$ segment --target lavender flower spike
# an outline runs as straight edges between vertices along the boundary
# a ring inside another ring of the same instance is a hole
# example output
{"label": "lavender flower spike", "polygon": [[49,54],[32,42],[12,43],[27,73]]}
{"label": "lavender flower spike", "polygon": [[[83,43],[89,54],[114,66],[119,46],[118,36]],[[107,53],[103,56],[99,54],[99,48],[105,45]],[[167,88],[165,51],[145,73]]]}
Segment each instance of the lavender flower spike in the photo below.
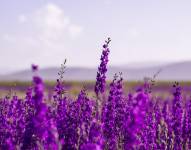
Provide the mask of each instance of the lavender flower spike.
{"label": "lavender flower spike", "polygon": [[101,57],[101,63],[99,67],[98,68],[97,76],[96,79],[95,92],[98,97],[99,93],[103,93],[105,91],[106,75],[105,75],[107,71],[108,56],[110,51],[108,47],[109,44],[111,40],[109,37],[105,42],[104,46],[103,44],[103,49]]}

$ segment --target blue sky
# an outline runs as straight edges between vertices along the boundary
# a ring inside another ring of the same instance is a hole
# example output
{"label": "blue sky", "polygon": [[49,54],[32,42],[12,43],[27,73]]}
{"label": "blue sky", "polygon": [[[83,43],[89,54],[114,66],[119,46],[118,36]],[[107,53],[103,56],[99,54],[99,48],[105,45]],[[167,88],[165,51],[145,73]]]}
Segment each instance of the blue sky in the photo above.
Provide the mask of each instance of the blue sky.
{"label": "blue sky", "polygon": [[191,1],[189,0],[100,0],[15,0],[0,0],[0,59],[0,73],[4,72],[29,68],[31,63],[35,63],[41,66],[39,67],[58,66],[67,58],[68,60],[67,66],[80,66],[93,67],[98,65],[101,52],[101,46],[104,40],[109,36],[112,40],[111,46],[110,65],[122,65],[136,62],[169,62],[191,60]]}

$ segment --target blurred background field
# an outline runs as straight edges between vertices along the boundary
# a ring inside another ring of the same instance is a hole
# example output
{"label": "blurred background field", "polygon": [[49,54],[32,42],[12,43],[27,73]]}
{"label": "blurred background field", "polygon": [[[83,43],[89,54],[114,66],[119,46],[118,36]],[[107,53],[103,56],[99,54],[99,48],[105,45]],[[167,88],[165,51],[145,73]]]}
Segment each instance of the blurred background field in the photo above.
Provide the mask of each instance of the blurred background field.
{"label": "blurred background field", "polygon": [[[10,96],[17,95],[21,98],[25,98],[25,93],[28,88],[32,86],[31,82],[11,81],[1,81],[0,84],[0,97]],[[64,85],[66,91],[66,95],[70,96],[72,98],[76,98],[79,93],[82,89],[86,89],[88,94],[90,97],[95,96],[94,90],[95,82],[93,81],[65,81],[63,85]],[[171,96],[172,96],[173,86],[174,82],[172,81],[156,81],[154,85],[151,88],[153,97],[154,96],[164,98]],[[126,81],[123,83],[124,87],[124,91],[126,95],[127,95],[134,92],[142,86],[144,86],[144,82],[142,81]],[[54,94],[53,92],[54,87],[57,83],[53,81],[45,81],[45,87],[46,91],[45,95],[50,98]],[[191,90],[191,81],[180,81],[179,83],[183,90],[182,89],[184,97],[185,96],[189,96],[189,94]],[[110,81],[108,81],[106,86],[109,86]]]}

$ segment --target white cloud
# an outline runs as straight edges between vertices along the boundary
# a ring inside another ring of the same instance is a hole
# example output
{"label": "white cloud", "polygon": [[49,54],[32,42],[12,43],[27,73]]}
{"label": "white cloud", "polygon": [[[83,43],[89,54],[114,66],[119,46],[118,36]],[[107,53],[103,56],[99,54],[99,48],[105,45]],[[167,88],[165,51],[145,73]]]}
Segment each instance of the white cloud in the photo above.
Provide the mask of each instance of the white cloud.
{"label": "white cloud", "polygon": [[71,37],[75,38],[81,34],[83,30],[83,28],[79,26],[75,25],[71,25],[69,28],[69,32]]}
{"label": "white cloud", "polygon": [[48,42],[54,42],[64,38],[64,37],[68,36],[67,34],[69,33],[69,36],[75,36],[75,37],[79,36],[82,32],[82,27],[78,25],[76,25],[71,22],[69,17],[65,15],[64,11],[58,6],[52,3],[48,3],[48,4],[40,9],[34,13],[33,18],[34,23],[37,28],[38,32],[39,39],[47,43]]}
{"label": "white cloud", "polygon": [[[28,63],[25,63],[25,67],[29,65],[31,61],[32,62],[36,62],[39,64],[46,66],[59,63],[63,60],[63,58],[70,57],[72,49],[70,46],[73,42],[73,38],[78,38],[83,32],[82,27],[73,22],[72,18],[65,14],[63,9],[57,5],[52,3],[48,3],[40,8],[33,11],[29,13],[23,14],[18,15],[17,20],[19,24],[17,28],[16,27],[13,33],[12,30],[5,31],[0,37],[0,39],[4,42],[0,45],[0,49],[7,49],[1,56],[2,60],[11,56],[9,56],[11,53],[12,60],[17,60],[15,65],[23,67],[23,62],[24,60]],[[52,57],[57,61],[50,61],[47,59]],[[15,57],[15,54],[22,58],[23,57],[24,59],[19,59],[19,60]]]}
{"label": "white cloud", "polygon": [[33,17],[34,21],[34,22],[36,26],[39,30],[43,37],[44,38],[55,38],[61,36],[64,31],[68,25],[69,23],[69,19],[66,17],[65,16],[63,11],[57,6],[53,4],[47,4],[45,7],[37,11]]}
{"label": "white cloud", "polygon": [[[37,43],[39,43],[39,42],[45,46],[50,46],[63,45],[68,40],[76,38],[80,36],[83,32],[83,28],[79,25],[75,24],[72,22],[70,17],[66,15],[63,9],[57,5],[52,3],[47,3],[47,4],[29,14],[20,14],[18,17],[18,22],[23,24],[23,26],[26,30],[23,36],[23,39],[28,38],[30,38]],[[4,38],[9,40],[10,37],[6,37]],[[19,37],[23,35],[14,35]]]}

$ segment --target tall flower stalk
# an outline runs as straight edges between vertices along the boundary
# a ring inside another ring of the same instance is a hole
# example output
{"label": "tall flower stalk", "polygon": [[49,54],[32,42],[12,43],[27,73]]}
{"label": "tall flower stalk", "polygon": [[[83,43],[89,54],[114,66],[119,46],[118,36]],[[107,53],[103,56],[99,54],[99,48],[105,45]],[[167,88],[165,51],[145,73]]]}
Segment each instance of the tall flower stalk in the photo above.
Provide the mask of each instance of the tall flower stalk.
{"label": "tall flower stalk", "polygon": [[98,113],[99,105],[99,94],[100,94],[104,93],[106,84],[106,78],[107,66],[109,59],[108,61],[108,56],[110,51],[108,45],[109,47],[109,42],[110,44],[111,40],[109,37],[105,42],[105,44],[103,46],[102,54],[100,59],[101,61],[100,65],[99,65],[97,74],[95,88],[94,90],[96,94],[96,113]]}
{"label": "tall flower stalk", "polygon": [[175,91],[173,94],[174,96],[172,110],[172,128],[175,135],[175,142],[174,149],[177,150],[181,149],[181,144],[178,143],[182,143],[182,137],[181,139],[182,131],[182,122],[183,114],[182,105],[181,88],[179,85],[180,84],[176,82],[174,85]]}

